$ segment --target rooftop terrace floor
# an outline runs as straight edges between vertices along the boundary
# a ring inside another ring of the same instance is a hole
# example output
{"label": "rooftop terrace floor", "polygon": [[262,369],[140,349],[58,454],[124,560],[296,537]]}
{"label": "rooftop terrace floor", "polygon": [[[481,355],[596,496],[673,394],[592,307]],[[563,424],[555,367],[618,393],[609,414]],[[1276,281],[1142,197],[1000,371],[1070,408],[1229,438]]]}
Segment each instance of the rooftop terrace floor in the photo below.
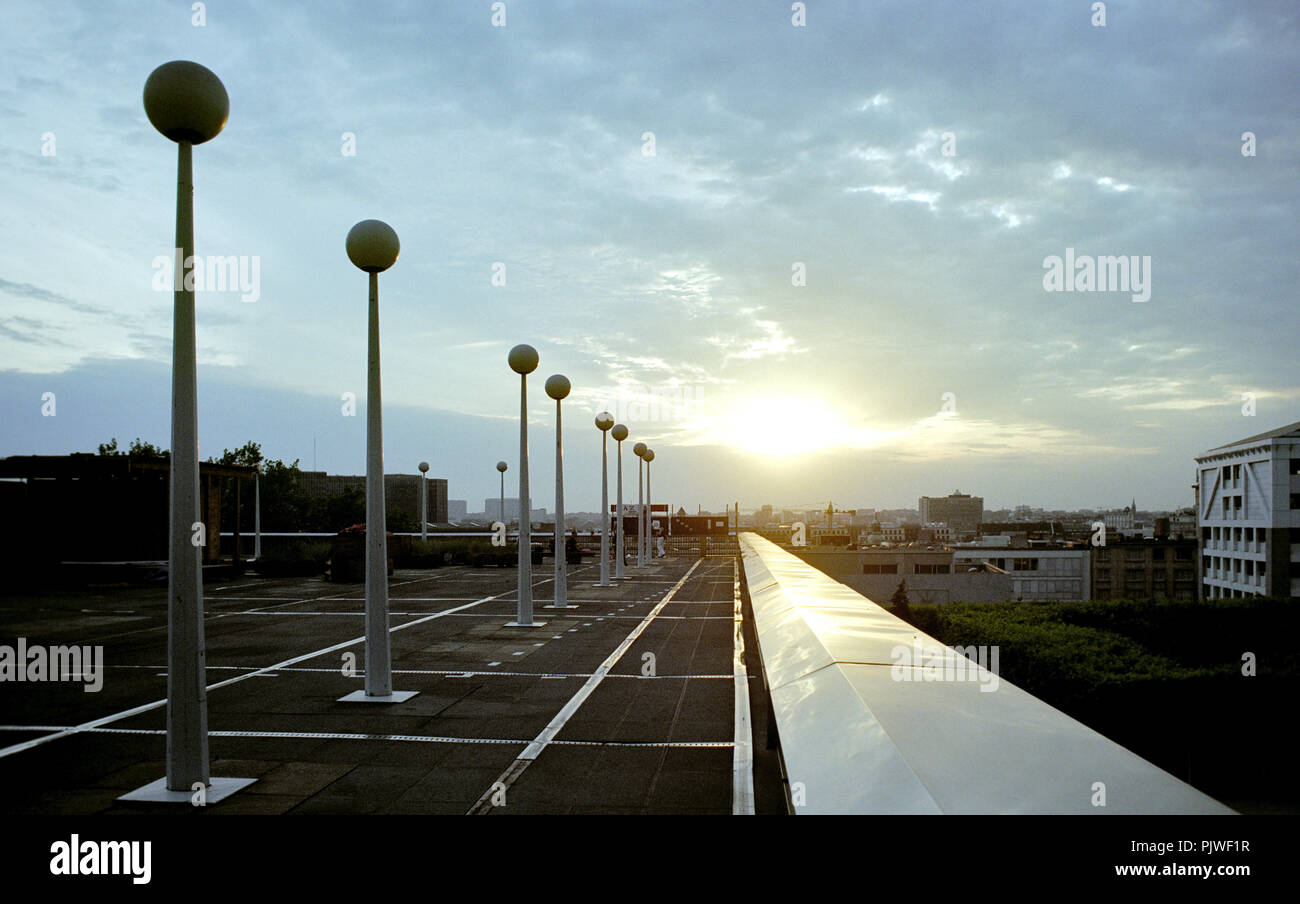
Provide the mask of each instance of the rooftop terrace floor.
{"label": "rooftop terrace floor", "polygon": [[[172,813],[307,814],[732,813],[736,786],[736,558],[663,558],[610,588],[596,587],[597,565],[570,566],[568,597],[575,609],[551,610],[551,565],[534,566],[534,618],[544,627],[506,627],[516,611],[516,570],[460,567],[397,571],[390,579],[393,688],[420,693],[403,704],[347,704],[338,698],[364,687],[364,587],[359,584],[333,584],[320,578],[266,579],[251,575],[204,588],[211,775],[256,778],[255,784],[208,808],[118,801],[117,797],[164,776],[167,639],[167,588],[119,588],[0,597],[0,643],[103,645],[103,690],[87,694],[83,682],[0,683],[0,791],[7,812],[19,814]],[[761,742],[753,747],[757,812],[782,812],[785,803],[773,754]],[[756,657],[746,650],[748,688],[761,740],[765,711]],[[355,676],[344,675],[345,655],[355,656]],[[752,734],[741,727],[741,752]]]}

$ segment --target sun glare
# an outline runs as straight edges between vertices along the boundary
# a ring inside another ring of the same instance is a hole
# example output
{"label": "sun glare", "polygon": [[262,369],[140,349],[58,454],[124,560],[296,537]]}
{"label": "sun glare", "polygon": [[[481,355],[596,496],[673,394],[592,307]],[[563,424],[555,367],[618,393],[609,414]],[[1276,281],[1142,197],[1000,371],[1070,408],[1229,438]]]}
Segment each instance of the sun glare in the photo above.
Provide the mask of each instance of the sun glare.
{"label": "sun glare", "polygon": [[721,439],[727,444],[751,453],[781,456],[795,455],[818,451],[842,444],[848,437],[843,419],[819,400],[800,397],[778,397],[752,400],[720,417]]}

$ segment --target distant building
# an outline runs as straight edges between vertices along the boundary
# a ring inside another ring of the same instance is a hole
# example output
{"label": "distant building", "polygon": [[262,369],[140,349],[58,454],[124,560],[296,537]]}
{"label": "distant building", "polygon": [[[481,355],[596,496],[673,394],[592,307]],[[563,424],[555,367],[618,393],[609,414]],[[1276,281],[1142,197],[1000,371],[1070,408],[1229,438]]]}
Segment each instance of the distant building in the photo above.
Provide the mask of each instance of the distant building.
{"label": "distant building", "polygon": [[956,535],[973,535],[977,532],[983,516],[983,497],[976,497],[956,492],[946,497],[920,497],[918,506],[920,523],[946,523]]}
{"label": "distant building", "polygon": [[1183,539],[1108,539],[1107,545],[1091,548],[1092,578],[1092,599],[1172,600],[1193,601],[1197,599],[1197,542],[1193,534]]}
{"label": "distant building", "polygon": [[[500,497],[487,497],[485,501],[484,511],[488,520],[518,521],[520,506],[518,497],[506,497],[504,501],[505,505],[505,518],[501,513],[501,502]],[[548,511],[544,508],[530,509],[530,521],[541,521],[546,519]]]}
{"label": "distant building", "polygon": [[[423,484],[421,475],[385,474],[384,479],[386,511],[390,514],[403,512],[418,520],[420,513],[420,492],[422,484],[427,495],[427,517],[430,522],[443,523],[448,522],[448,481],[441,478],[423,478]],[[302,471],[296,483],[301,492],[316,498],[328,498],[342,494],[346,489],[355,488],[364,494],[366,487],[365,475],[335,475],[320,471]]]}
{"label": "distant building", "polygon": [[1014,599],[1011,577],[995,568],[976,566],[955,567],[953,550],[906,547],[895,549],[825,550],[792,548],[793,553],[834,579],[851,587],[881,605],[887,605],[901,582],[905,583],[910,604],[940,605],[955,602],[1003,601]]}
{"label": "distant building", "polygon": [[1199,527],[1200,566],[1202,597],[1207,599],[1261,595],[1300,599],[1300,422],[1211,449],[1197,457],[1196,508]]}
{"label": "distant building", "polygon": [[1197,533],[1196,509],[1192,507],[1177,510],[1170,515],[1168,521],[1168,535],[1175,538],[1179,536],[1190,537],[1195,537]]}
{"label": "distant building", "polygon": [[448,500],[448,520],[454,521],[465,520],[468,516],[468,504],[467,500]]}
{"label": "distant building", "polygon": [[808,528],[808,540],[811,545],[818,546],[824,546],[847,547],[853,540],[852,532],[847,525],[839,525],[832,527],[828,527],[824,525],[814,525]]}
{"label": "distant building", "polygon": [[918,530],[916,540],[920,543],[947,543],[956,539],[952,530],[948,524],[938,523],[940,524],[923,524]]}
{"label": "distant building", "polygon": [[1106,511],[1102,513],[1101,519],[1108,531],[1131,530],[1136,527],[1136,505],[1134,500],[1130,506],[1125,508]]}
{"label": "distant building", "polygon": [[960,547],[954,551],[954,566],[968,566],[987,563],[1009,573],[1012,580],[1012,599],[1028,601],[1046,600],[1065,601],[1083,601],[1091,598],[1090,550],[1086,547],[1017,548]]}

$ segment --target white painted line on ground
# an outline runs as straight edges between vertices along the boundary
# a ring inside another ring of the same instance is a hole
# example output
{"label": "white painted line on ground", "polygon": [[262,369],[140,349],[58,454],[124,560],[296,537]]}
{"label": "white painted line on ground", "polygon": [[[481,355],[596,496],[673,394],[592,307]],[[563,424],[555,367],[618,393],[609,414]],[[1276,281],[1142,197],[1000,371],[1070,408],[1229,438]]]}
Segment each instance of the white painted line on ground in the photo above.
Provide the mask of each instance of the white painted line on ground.
{"label": "white painted line on ground", "polygon": [[593,692],[655,617],[687,581],[703,560],[698,558],[682,577],[606,659],[552,720],[524,750],[491,787],[490,786],[470,810],[469,815],[489,813],[493,806],[492,800],[499,789],[508,787],[514,783],[527,767],[551,743],[567,722]]}
{"label": "white painted line on ground", "polygon": [[[495,671],[489,672],[467,671],[463,669],[408,669],[392,668],[392,674],[439,675],[451,677],[496,676],[540,677],[545,678],[590,678],[593,673],[548,673]],[[639,674],[610,673],[606,678],[639,678],[692,680],[697,679],[712,679],[733,680],[733,674],[689,674],[644,676]],[[340,668],[304,667],[288,667],[277,671],[288,673],[321,673],[340,674]],[[221,666],[207,665],[207,671],[219,670],[257,672],[264,668],[256,666]],[[160,669],[164,666],[140,665],[105,665],[105,668],[128,669]],[[364,669],[357,669],[357,675],[364,675]],[[165,676],[166,672],[159,672],[158,676]]]}
{"label": "white painted line on ground", "polygon": [[[481,745],[494,744],[521,745],[529,743],[521,739],[511,739],[355,733],[329,732],[298,732],[215,730],[209,732],[209,737],[230,738],[403,741],[408,742]],[[665,748],[724,748],[732,746],[731,741],[659,741],[637,742],[572,740],[551,741],[554,745]],[[84,729],[85,733],[157,736],[166,734],[166,729],[133,729],[113,727]],[[72,727],[63,726],[52,730],[72,730]],[[0,730],[9,729],[9,726],[0,726]],[[32,726],[21,730],[36,730]]]}
{"label": "white painted line on ground", "polygon": [[[81,724],[60,732],[1,749],[0,759],[70,735],[94,729],[166,705],[165,698]],[[252,677],[280,670],[304,661],[364,642],[363,636],[339,643],[250,672],[245,673],[208,686],[208,693]],[[389,634],[441,617],[456,611],[495,599],[500,595],[493,595],[452,609],[428,615],[423,618],[390,627]]]}

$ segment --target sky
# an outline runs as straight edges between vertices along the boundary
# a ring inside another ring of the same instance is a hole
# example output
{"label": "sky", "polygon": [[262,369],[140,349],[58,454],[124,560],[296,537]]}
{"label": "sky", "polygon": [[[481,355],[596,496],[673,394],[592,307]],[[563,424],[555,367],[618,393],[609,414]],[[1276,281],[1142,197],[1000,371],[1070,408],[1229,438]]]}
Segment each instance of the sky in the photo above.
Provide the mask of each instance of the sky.
{"label": "sky", "polygon": [[[0,60],[0,455],[91,451],[111,437],[169,444],[172,288],[158,262],[173,246],[176,150],[145,118],[141,89],[153,68],[174,58],[200,62],[221,77],[231,100],[226,129],[194,151],[196,254],[238,258],[248,290],[201,282],[197,302],[200,456],[257,441],[267,456],[341,474],[365,471],[366,277],[347,260],[343,239],[358,220],[381,218],[400,234],[401,256],[380,280],[386,471],[412,474],[422,459],[473,512],[498,491],[497,459],[509,461],[507,495],[517,495],[520,379],[505,364],[512,345],[533,344],[541,364],[528,383],[533,506],[554,509],[555,405],[541,390],[547,375],[565,373],[574,386],[562,409],[568,510],[598,509],[600,439],[592,417],[607,407],[654,450],[653,498],[679,506],[902,507],[959,489],[985,498],[985,506],[1172,508],[1191,504],[1195,454],[1300,419],[1297,337],[1300,6],[1292,2],[1108,2],[1036,2],[395,3],[5,2]],[[1124,257],[1129,284],[1083,282],[1096,260]],[[625,494],[636,496],[636,458],[625,448]]]}

